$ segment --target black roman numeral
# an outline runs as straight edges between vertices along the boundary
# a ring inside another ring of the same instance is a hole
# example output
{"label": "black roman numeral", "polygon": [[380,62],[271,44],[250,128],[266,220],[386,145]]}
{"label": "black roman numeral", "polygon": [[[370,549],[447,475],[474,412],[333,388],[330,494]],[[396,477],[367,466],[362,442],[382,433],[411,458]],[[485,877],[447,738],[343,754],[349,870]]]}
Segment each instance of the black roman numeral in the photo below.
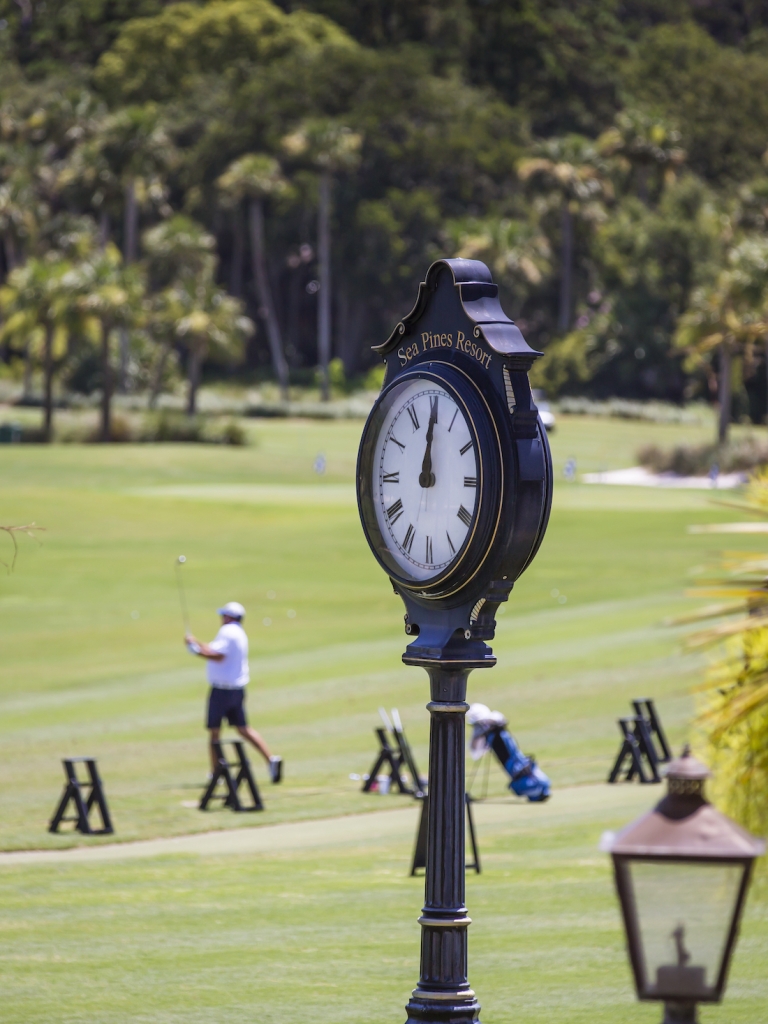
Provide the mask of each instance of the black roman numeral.
{"label": "black roman numeral", "polygon": [[450,432],[455,421],[456,417],[458,414],[458,409],[455,410],[455,411],[449,427],[447,432]]}
{"label": "black roman numeral", "polygon": [[393,436],[392,434],[391,439],[400,449],[404,451],[405,449],[405,445],[400,442]]}
{"label": "black roman numeral", "polygon": [[464,488],[477,488],[477,477],[471,476],[473,477],[465,476],[464,479]]}
{"label": "black roman numeral", "polygon": [[386,473],[383,474],[383,483],[399,483],[399,471],[394,472]]}
{"label": "black roman numeral", "polygon": [[472,448],[472,442],[470,439],[460,450],[460,454],[463,456],[468,451]]}
{"label": "black roman numeral", "polygon": [[450,537],[450,536],[446,530],[446,535],[450,549],[452,554],[455,554],[455,548]]}
{"label": "black roman numeral", "polygon": [[462,504],[456,516],[463,522],[465,526],[469,527],[471,523],[471,514]]}
{"label": "black roman numeral", "polygon": [[418,431],[420,425],[415,409],[416,408],[412,405],[408,406],[407,410],[413,425],[414,432]]}
{"label": "black roman numeral", "polygon": [[403,549],[408,553],[410,553],[415,535],[415,531],[412,525],[410,523],[403,542]]}
{"label": "black roman numeral", "polygon": [[386,511],[386,515],[389,521],[390,525],[394,525],[403,513],[403,507],[401,499],[398,498]]}
{"label": "black roman numeral", "polygon": [[433,563],[433,551],[432,540],[428,535],[426,538],[426,548],[425,561],[430,564]]}

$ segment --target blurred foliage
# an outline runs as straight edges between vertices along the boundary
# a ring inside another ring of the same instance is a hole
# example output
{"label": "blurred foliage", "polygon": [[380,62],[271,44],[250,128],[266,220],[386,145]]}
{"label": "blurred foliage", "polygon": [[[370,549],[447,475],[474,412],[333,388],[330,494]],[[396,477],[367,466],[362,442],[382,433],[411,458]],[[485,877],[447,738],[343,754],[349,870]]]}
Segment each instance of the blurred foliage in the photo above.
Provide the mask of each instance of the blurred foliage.
{"label": "blurred foliage", "polygon": [[[554,394],[714,402],[726,366],[735,417],[765,418],[768,408],[765,337],[766,271],[761,248],[768,221],[768,3],[737,0],[441,0],[199,0],[0,0],[0,283],[29,259],[78,259],[76,238],[87,236],[96,250],[112,241],[144,277],[140,356],[120,355],[120,387],[172,388],[175,375],[190,372],[189,334],[172,325],[192,274],[241,303],[229,319],[230,341],[200,347],[201,373],[228,373],[238,359],[249,373],[310,374],[318,362],[317,209],[330,174],[332,353],[352,381],[373,363],[370,349],[412,305],[418,281],[433,258],[463,254],[490,265],[506,306],[533,346],[545,352],[535,380]],[[0,360],[27,360],[30,381],[40,343],[5,333]],[[88,379],[89,346],[76,341],[57,370],[63,380]],[[192,235],[213,240],[205,259],[181,251]],[[245,315],[269,328],[246,336],[237,325]],[[252,245],[260,246],[264,273],[253,275]],[[254,202],[264,231],[253,234]]]}
{"label": "blurred foliage", "polygon": [[[768,554],[763,550],[752,553],[738,552],[725,557],[721,571],[696,589],[694,595],[717,599],[717,604],[707,606],[686,621],[716,620],[714,624],[688,636],[690,647],[714,647],[716,654],[701,692],[698,721],[700,746],[703,756],[715,772],[715,798],[722,808],[748,829],[762,835],[768,834],[768,618]],[[768,471],[762,470],[750,483],[742,509],[758,521],[752,524],[768,533]]]}

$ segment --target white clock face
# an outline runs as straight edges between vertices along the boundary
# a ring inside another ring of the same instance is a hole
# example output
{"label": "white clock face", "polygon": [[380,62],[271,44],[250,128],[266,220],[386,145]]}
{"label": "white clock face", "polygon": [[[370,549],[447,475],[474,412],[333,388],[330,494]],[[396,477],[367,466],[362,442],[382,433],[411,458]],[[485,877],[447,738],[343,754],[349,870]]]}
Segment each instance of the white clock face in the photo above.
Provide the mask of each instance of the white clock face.
{"label": "white clock face", "polygon": [[437,384],[424,380],[412,380],[397,391],[381,425],[374,452],[372,490],[378,525],[387,546],[403,574],[417,580],[426,580],[443,572],[457,557],[473,528],[477,512],[480,480],[478,455],[464,411],[450,395]]}

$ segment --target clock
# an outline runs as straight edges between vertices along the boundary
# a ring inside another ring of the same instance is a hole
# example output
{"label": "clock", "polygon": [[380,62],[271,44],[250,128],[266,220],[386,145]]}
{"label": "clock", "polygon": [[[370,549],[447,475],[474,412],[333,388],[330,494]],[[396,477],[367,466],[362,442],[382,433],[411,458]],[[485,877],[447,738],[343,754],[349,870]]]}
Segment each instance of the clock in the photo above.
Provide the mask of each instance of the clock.
{"label": "clock", "polygon": [[481,486],[481,463],[475,432],[463,401],[439,379],[418,374],[398,382],[385,406],[376,438],[374,458],[374,499],[378,526],[399,572],[410,580],[429,581],[450,570],[462,556],[470,541],[477,516]]}
{"label": "clock", "polygon": [[367,425],[360,457],[367,469],[359,484],[364,529],[380,563],[400,586],[430,600],[455,594],[478,569],[498,515],[503,467],[499,445],[484,397],[468,376],[454,366],[430,361],[401,375],[383,393]]}
{"label": "clock", "polygon": [[375,557],[406,604],[406,632],[416,638],[410,652],[442,651],[454,635],[480,641],[493,636],[493,613],[534,555],[545,533],[551,501],[551,460],[545,432],[532,399],[526,370],[537,356],[502,310],[488,269],[480,261],[442,260],[430,267],[413,311],[399,323],[389,340],[377,349],[386,363],[385,381],[363,431],[358,458],[357,482],[358,502],[363,529]]}

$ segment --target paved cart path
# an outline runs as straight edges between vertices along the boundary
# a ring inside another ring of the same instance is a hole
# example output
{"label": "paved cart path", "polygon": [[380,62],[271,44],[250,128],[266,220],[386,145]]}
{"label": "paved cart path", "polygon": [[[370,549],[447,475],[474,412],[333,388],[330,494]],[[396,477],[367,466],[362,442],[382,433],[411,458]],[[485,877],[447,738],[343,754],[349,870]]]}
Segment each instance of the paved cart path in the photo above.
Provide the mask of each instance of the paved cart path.
{"label": "paved cart path", "polygon": [[[133,842],[74,847],[58,850],[19,851],[0,853],[0,866],[131,859],[180,854],[210,856],[238,854],[265,854],[348,844],[367,845],[385,840],[413,843],[420,806],[410,801],[404,805],[362,814],[216,831]],[[505,796],[472,805],[482,850],[482,829],[487,828],[528,828],[563,823],[570,817],[581,820],[590,815],[616,814],[619,822],[629,822],[644,808],[650,809],[662,795],[662,787],[598,784],[556,790],[553,799],[543,805],[530,805]],[[396,796],[377,799],[395,801]]]}

